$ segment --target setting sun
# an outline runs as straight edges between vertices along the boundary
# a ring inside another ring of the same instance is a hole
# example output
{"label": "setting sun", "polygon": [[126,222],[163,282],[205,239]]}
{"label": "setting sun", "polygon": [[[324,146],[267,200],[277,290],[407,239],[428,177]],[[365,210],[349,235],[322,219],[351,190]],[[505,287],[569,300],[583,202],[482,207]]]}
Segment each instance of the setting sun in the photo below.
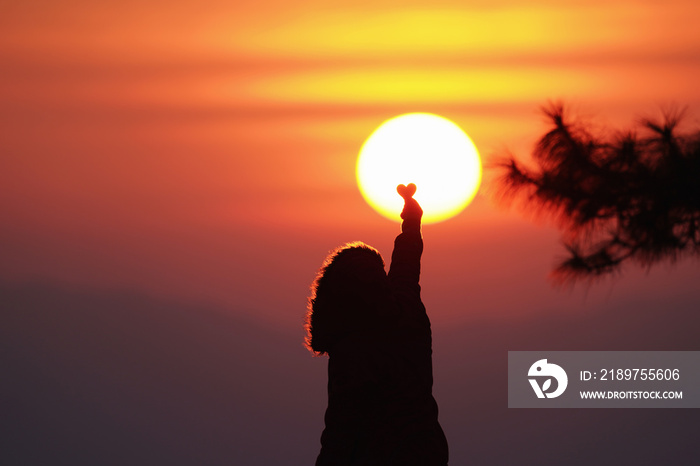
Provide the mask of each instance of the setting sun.
{"label": "setting sun", "polygon": [[382,215],[393,220],[399,220],[403,201],[396,193],[396,185],[414,183],[419,187],[414,197],[421,205],[424,211],[423,223],[432,223],[445,220],[458,214],[469,204],[477,192],[481,179],[481,163],[476,147],[466,133],[454,123],[444,117],[427,113],[412,113],[398,116],[384,122],[371,134],[362,147],[358,158],[356,172],[359,189],[367,202]]}

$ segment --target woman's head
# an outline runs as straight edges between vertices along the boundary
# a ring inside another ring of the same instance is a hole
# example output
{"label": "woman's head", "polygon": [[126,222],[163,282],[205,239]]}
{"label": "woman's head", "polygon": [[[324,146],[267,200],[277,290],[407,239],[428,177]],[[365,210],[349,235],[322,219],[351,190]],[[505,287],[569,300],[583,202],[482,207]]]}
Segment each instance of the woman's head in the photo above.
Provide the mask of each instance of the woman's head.
{"label": "woman's head", "polygon": [[312,285],[306,321],[306,347],[318,354],[325,354],[336,341],[345,335],[361,328],[367,324],[367,320],[373,318],[378,305],[389,288],[383,260],[380,254],[376,249],[361,242],[352,242],[337,248],[328,255]]}

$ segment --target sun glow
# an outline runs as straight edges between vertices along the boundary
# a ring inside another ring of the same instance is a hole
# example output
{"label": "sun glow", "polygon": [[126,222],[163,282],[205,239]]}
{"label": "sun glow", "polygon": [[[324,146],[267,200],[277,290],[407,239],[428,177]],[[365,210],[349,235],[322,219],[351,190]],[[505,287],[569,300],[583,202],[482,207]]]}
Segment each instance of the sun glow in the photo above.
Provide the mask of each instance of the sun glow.
{"label": "sun glow", "polygon": [[371,134],[362,147],[357,162],[356,172],[359,189],[367,202],[382,215],[393,220],[399,220],[403,201],[396,191],[397,184],[415,183],[418,189],[414,197],[421,205],[424,211],[423,223],[432,223],[445,220],[458,214],[469,204],[476,194],[480,184],[482,171],[480,159],[475,145],[462,129],[446,118],[427,113],[412,113],[398,116],[384,122]]}

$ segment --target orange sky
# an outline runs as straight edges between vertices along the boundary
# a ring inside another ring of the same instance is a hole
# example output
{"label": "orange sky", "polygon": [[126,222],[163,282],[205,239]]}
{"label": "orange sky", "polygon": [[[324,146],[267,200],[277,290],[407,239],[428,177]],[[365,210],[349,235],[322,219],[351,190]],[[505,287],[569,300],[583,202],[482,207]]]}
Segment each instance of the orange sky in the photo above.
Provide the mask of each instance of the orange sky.
{"label": "orange sky", "polygon": [[[300,322],[308,286],[327,251],[345,241],[360,239],[378,247],[387,257],[398,226],[382,218],[366,205],[355,185],[354,162],[363,140],[385,119],[408,111],[427,111],[450,117],[472,137],[486,162],[494,152],[508,148],[524,155],[544,129],[537,108],[552,99],[562,99],[596,124],[624,126],[667,105],[689,106],[688,124],[700,122],[700,36],[695,29],[700,7],[696,1],[544,1],[356,1],[338,2],[122,1],[111,5],[83,0],[60,2],[22,1],[3,6],[0,18],[0,138],[3,148],[0,193],[1,278],[8,281],[42,280],[82,287],[133,289],[163,296],[223,304],[233,311],[257,315],[292,326]],[[490,199],[488,173],[478,199],[458,218],[425,228],[424,294],[438,323],[488,314],[504,316],[571,309],[595,309],[597,302],[631,296],[687,293],[696,300],[697,265],[684,263],[673,269],[659,267],[649,277],[632,269],[622,278],[585,293],[566,294],[551,288],[545,277],[560,249],[554,229],[532,225],[518,213],[498,210]]]}

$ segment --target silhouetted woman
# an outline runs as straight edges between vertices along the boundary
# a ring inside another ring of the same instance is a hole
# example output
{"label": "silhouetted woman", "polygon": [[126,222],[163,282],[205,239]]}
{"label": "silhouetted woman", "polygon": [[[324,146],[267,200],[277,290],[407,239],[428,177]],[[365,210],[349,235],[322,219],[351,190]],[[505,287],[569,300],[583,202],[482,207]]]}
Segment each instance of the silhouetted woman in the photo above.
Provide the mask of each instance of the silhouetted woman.
{"label": "silhouetted woman", "polygon": [[328,354],[328,406],[325,416],[325,428],[321,437],[322,448],[315,465],[445,466],[448,460],[448,449],[446,439],[438,422],[438,407],[432,395],[432,358],[430,322],[420,296],[420,260],[423,248],[421,229],[422,209],[414,199],[415,185],[397,187],[405,202],[402,214],[402,233],[396,238],[389,273],[385,273],[383,259],[377,250],[362,243],[350,243],[335,250],[326,260],[313,284],[307,319],[307,345],[315,354]]}

